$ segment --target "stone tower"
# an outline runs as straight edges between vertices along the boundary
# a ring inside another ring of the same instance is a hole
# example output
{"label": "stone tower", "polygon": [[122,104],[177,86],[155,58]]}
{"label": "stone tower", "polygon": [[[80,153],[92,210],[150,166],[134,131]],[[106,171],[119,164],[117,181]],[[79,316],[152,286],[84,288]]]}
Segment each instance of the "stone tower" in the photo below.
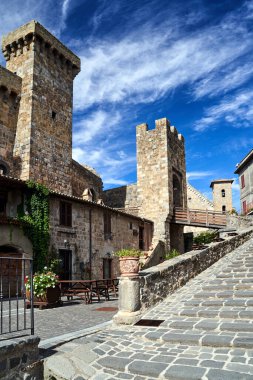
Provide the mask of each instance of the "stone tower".
{"label": "stone tower", "polygon": [[174,211],[174,207],[187,207],[186,175],[184,139],[182,135],[178,133],[175,127],[171,126],[169,121],[165,118],[155,121],[155,129],[149,130],[147,124],[142,124],[137,126],[137,186],[139,206],[139,215],[154,221],[154,244],[159,240],[165,241],[167,249],[176,248],[183,252],[183,227],[170,224],[171,219]]}
{"label": "stone tower", "polygon": [[14,158],[14,175],[24,180],[32,179],[45,184],[52,189],[71,194],[71,182],[70,178],[72,158],[72,127],[73,79],[80,70],[80,60],[58,40],[36,21],[31,21],[3,38],[2,46],[4,56],[7,62],[7,69],[22,78],[21,96],[13,154]]}
{"label": "stone tower", "polygon": [[215,180],[211,182],[210,187],[212,188],[213,194],[214,211],[225,212],[231,211],[233,207],[232,204],[232,187],[233,179],[221,179],[219,180]]}

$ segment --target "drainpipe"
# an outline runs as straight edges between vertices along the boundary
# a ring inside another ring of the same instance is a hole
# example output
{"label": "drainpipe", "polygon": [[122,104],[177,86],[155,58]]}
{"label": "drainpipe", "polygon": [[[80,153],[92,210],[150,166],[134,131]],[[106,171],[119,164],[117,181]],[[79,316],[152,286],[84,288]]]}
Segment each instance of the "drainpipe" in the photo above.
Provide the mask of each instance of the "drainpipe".
{"label": "drainpipe", "polygon": [[91,281],[92,273],[92,211],[93,210],[89,209],[89,264],[90,273],[89,275]]}

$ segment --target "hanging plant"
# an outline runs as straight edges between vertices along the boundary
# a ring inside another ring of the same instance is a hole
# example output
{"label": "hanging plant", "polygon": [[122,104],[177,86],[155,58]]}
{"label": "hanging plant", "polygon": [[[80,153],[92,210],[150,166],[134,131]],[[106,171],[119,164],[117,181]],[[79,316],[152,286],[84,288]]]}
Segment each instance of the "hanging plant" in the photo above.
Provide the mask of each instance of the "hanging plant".
{"label": "hanging plant", "polygon": [[24,203],[18,207],[18,218],[21,222],[24,233],[31,241],[33,246],[34,262],[34,271],[42,271],[47,261],[47,257],[49,248],[49,242],[50,238],[49,233],[49,190],[44,185],[31,181],[27,181],[28,192],[27,192]]}

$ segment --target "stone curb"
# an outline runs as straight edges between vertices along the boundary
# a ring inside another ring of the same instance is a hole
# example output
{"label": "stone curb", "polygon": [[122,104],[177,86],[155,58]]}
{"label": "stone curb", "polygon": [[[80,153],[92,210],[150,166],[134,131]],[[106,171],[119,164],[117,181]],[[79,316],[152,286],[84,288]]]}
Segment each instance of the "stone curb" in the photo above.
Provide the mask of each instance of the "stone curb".
{"label": "stone curb", "polygon": [[95,326],[70,333],[65,334],[55,337],[43,340],[40,342],[39,347],[41,349],[50,349],[72,340],[96,333],[111,325],[112,324],[112,320],[110,321],[104,322]]}

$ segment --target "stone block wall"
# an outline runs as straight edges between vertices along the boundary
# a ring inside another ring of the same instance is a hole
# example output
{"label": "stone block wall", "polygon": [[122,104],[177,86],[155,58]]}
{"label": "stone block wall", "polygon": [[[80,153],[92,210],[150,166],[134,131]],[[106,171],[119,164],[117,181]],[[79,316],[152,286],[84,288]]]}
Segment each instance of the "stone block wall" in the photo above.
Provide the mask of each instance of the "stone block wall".
{"label": "stone block wall", "polygon": [[[215,211],[216,211],[223,212],[221,211],[227,212],[231,211],[233,207],[232,202],[232,184],[233,180],[218,180],[212,182],[211,185],[213,193],[214,212]],[[225,207],[224,211],[223,207]]]}
{"label": "stone block wall", "polygon": [[116,208],[120,208],[130,212],[133,214],[138,215],[139,207],[137,188],[137,184],[133,184],[129,185],[103,191],[103,195],[104,203],[110,207]]}
{"label": "stone block wall", "polygon": [[0,343],[0,378],[7,380],[21,380],[25,379],[42,380],[43,378],[43,364],[39,360],[39,351],[38,346],[40,339],[37,337],[29,337],[27,338],[20,338],[9,340],[2,340]]}
{"label": "stone block wall", "polygon": [[71,194],[72,136],[72,114],[73,80],[80,69],[80,60],[37,22],[32,21],[3,38],[3,50],[7,63],[7,67],[10,71],[15,72],[22,78],[22,92],[14,151],[14,155],[21,163],[15,175],[25,180],[30,179],[43,183],[52,189]]}
{"label": "stone block wall", "polygon": [[0,66],[0,163],[4,163],[8,169],[7,174],[12,175],[14,174],[13,150],[14,146],[15,136],[19,111],[19,102],[21,90],[22,80],[21,78]]}
{"label": "stone block wall", "polygon": [[141,308],[144,310],[153,306],[164,299],[170,294],[200,273],[212,265],[222,257],[242,244],[253,236],[253,229],[251,228],[237,236],[228,239],[220,243],[214,243],[209,247],[201,251],[192,251],[148,269],[140,272],[140,288]]}
{"label": "stone block wall", "polygon": [[[57,252],[61,249],[66,249],[64,241],[68,241],[68,248],[72,253],[72,278],[89,278],[90,258],[92,271],[90,276],[94,279],[98,279],[103,277],[103,260],[108,259],[112,260],[112,276],[115,277],[119,274],[118,263],[118,259],[113,257],[113,253],[122,248],[139,248],[139,227],[144,227],[144,232],[145,246],[148,248],[151,243],[152,237],[152,223],[146,222],[139,218],[113,210],[109,208],[93,204],[88,202],[79,201],[72,199],[62,199],[72,204],[72,227],[60,226],[60,216],[59,211],[61,198],[58,196],[51,196],[50,203],[50,223],[51,249]],[[104,235],[104,212],[111,214],[111,232],[110,236]]]}
{"label": "stone block wall", "polygon": [[72,168],[71,172],[72,182],[72,196],[82,197],[83,193],[85,189],[92,189],[94,192],[94,202],[102,198],[102,191],[103,185],[101,177],[93,170],[86,167],[80,164],[74,160],[72,160]]}

